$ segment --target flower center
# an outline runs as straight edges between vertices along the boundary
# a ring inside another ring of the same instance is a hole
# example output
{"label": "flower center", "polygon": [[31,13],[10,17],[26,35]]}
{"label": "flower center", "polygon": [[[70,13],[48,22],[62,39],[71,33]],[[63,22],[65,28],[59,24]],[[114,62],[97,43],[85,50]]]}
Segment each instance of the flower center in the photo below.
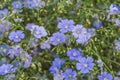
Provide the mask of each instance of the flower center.
{"label": "flower center", "polygon": [[66,30],[68,27],[69,26],[65,26]]}
{"label": "flower center", "polygon": [[7,73],[8,71],[9,70],[5,69],[4,72]]}
{"label": "flower center", "polygon": [[84,67],[88,67],[88,65],[86,64],[84,64]]}
{"label": "flower center", "polygon": [[24,51],[20,50],[20,54],[22,54],[22,52]]}
{"label": "flower center", "polygon": [[74,52],[73,55],[74,56],[78,55]]}
{"label": "flower center", "polygon": [[60,40],[61,39],[57,39],[58,43]]}
{"label": "flower center", "polygon": [[106,78],[104,78],[104,80],[109,80]]}
{"label": "flower center", "polygon": [[6,52],[6,49],[3,49],[3,52]]}
{"label": "flower center", "polygon": [[14,54],[14,51],[12,51],[12,54]]}
{"label": "flower center", "polygon": [[80,34],[80,31],[77,31],[77,34]]}
{"label": "flower center", "polygon": [[72,75],[69,75],[69,78],[72,78]]}
{"label": "flower center", "polygon": [[16,38],[18,38],[17,34],[15,37]]}
{"label": "flower center", "polygon": [[40,34],[40,32],[38,31],[36,31],[36,34]]}

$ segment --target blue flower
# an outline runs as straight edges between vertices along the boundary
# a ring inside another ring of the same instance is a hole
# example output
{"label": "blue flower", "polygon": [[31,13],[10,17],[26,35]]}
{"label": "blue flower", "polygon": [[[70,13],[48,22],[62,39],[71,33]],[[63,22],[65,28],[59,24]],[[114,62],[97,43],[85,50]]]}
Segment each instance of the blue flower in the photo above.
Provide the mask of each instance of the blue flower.
{"label": "blue flower", "polygon": [[0,54],[8,54],[9,49],[10,49],[9,45],[0,45]]}
{"label": "blue flower", "polygon": [[32,33],[33,31],[34,36],[37,38],[45,37],[47,34],[47,33],[44,27],[43,26],[39,26],[32,23],[30,23],[26,25],[26,29],[31,31]]}
{"label": "blue flower", "polygon": [[1,25],[5,26],[4,27],[3,31],[5,29],[7,31],[9,31],[11,26],[11,23],[7,20],[3,20]]}
{"label": "blue flower", "polygon": [[15,76],[15,74],[7,74],[6,76],[5,74],[4,80],[14,80]]}
{"label": "blue flower", "polygon": [[96,22],[95,20],[93,24],[94,28],[98,29],[102,27],[103,25],[102,21],[98,20],[96,20]]}
{"label": "blue flower", "polygon": [[51,45],[50,47],[50,41],[48,40],[45,41],[40,43],[41,46],[39,47],[42,49],[50,49]]}
{"label": "blue flower", "polygon": [[40,27],[39,26],[32,23],[28,23],[26,26],[26,29],[32,32],[34,31],[36,27]]}
{"label": "blue flower", "polygon": [[22,9],[22,5],[23,5],[21,1],[16,1],[12,2],[12,7],[14,8],[12,12],[15,13],[19,13],[23,11]]}
{"label": "blue flower", "polygon": [[6,20],[2,20],[2,23],[0,25],[0,38],[4,37],[5,32],[8,31],[9,31],[10,27],[10,22]]}
{"label": "blue flower", "polygon": [[76,38],[80,38],[83,34],[87,33],[87,29],[85,28],[81,25],[76,25],[72,31],[73,32],[73,36]]}
{"label": "blue flower", "polygon": [[21,48],[20,59],[24,62],[24,66],[23,64],[24,68],[29,68],[31,64],[32,60],[31,54],[30,56],[25,50],[24,52]]}
{"label": "blue flower", "polygon": [[115,4],[111,4],[109,10],[110,8],[109,13],[109,15],[115,14],[119,14],[120,12],[120,7],[119,6]]}
{"label": "blue flower", "polygon": [[24,58],[24,68],[29,68],[32,61],[32,57],[30,55],[26,54],[26,56]]}
{"label": "blue flower", "polygon": [[77,72],[71,69],[67,69],[63,74],[64,78],[64,80],[77,80],[76,75],[77,77]]}
{"label": "blue flower", "polygon": [[20,60],[15,60],[13,63],[15,67],[20,68],[22,65],[23,67],[23,62]]}
{"label": "blue flower", "polygon": [[83,57],[78,59],[79,61],[80,62],[76,64],[77,71],[78,70],[82,71],[80,72],[86,74],[87,73],[91,70],[92,70],[94,66],[93,59],[90,57],[84,58],[86,57]]}
{"label": "blue flower", "polygon": [[119,39],[114,41],[115,46],[114,49],[116,50],[120,50],[120,37]]}
{"label": "blue flower", "polygon": [[99,76],[99,80],[113,80],[113,79],[112,75],[107,73],[108,72],[102,72],[101,76]]}
{"label": "blue flower", "polygon": [[41,7],[45,6],[45,2],[40,0],[24,0],[25,7],[29,9],[30,9],[43,8]]}
{"label": "blue flower", "polygon": [[61,43],[65,42],[66,38],[66,36],[62,33],[56,32],[58,33],[54,33],[52,36],[51,38],[50,36],[50,41],[51,41],[53,45],[57,45]]}
{"label": "blue flower", "polygon": [[88,32],[86,28],[85,28],[81,25],[76,25],[73,30],[72,33],[73,31],[73,35],[77,40],[76,39],[77,43],[82,44],[87,43],[85,42],[89,41],[90,37],[91,37],[91,33]]}
{"label": "blue flower", "polygon": [[4,64],[0,66],[0,75],[3,75],[13,72],[12,67],[13,69],[13,65],[9,64]]}
{"label": "blue flower", "polygon": [[120,27],[120,20],[118,19],[116,19],[115,22],[118,27]]}
{"label": "blue flower", "polygon": [[5,64],[7,64],[8,63],[7,58],[3,57],[2,59],[1,57],[0,64],[0,65]]}
{"label": "blue flower", "polygon": [[15,9],[21,9],[22,7],[22,2],[20,1],[16,1],[12,2],[12,7]]}
{"label": "blue flower", "polygon": [[103,68],[103,64],[102,60],[97,60],[97,63],[99,64],[101,71]]}
{"label": "blue flower", "polygon": [[74,26],[74,21],[72,20],[64,19],[66,20],[62,20],[58,23],[58,27],[62,33],[65,33],[69,31],[72,31]]}
{"label": "blue flower", "polygon": [[52,61],[52,65],[49,70],[51,71],[49,72],[55,74],[61,67],[64,63],[66,61],[64,60],[59,58],[55,58],[53,62]]}
{"label": "blue flower", "polygon": [[37,27],[39,26],[35,27],[35,30],[33,32],[35,37],[38,38],[44,37],[48,34],[47,33],[43,26]]}
{"label": "blue flower", "polygon": [[60,68],[62,64],[63,65],[65,61],[65,60],[59,58],[55,58],[53,62],[51,63],[54,65]]}
{"label": "blue flower", "polygon": [[79,37],[76,41],[78,42],[76,43],[82,44],[86,44],[84,43],[88,42],[91,37],[91,34],[89,33],[85,33]]}
{"label": "blue flower", "polygon": [[92,34],[91,35],[91,37],[94,37],[96,34],[96,29],[92,28],[88,28],[90,29],[87,29],[88,33]]}
{"label": "blue flower", "polygon": [[49,70],[51,72],[49,73],[56,74],[56,72],[61,68],[59,68],[56,66],[51,66]]}
{"label": "blue flower", "polygon": [[4,16],[5,17],[9,15],[9,13],[8,9],[4,8],[6,9],[0,10],[0,18],[1,20]]}
{"label": "blue flower", "polygon": [[80,50],[75,49],[71,49],[67,51],[67,56],[72,60],[76,60],[80,57],[82,56],[82,52],[78,51]]}
{"label": "blue flower", "polygon": [[23,39],[25,36],[23,32],[24,31],[19,30],[15,31],[12,31],[9,35],[9,40],[13,41],[12,40],[15,42],[20,42],[22,38]]}
{"label": "blue flower", "polygon": [[109,20],[111,15],[115,15],[120,14],[120,6],[119,6],[115,4],[111,4],[109,10],[108,17],[107,15],[107,20]]}
{"label": "blue flower", "polygon": [[14,46],[11,50],[10,48],[8,54],[11,59],[15,58],[14,57],[19,55],[20,53],[20,49],[16,46]]}
{"label": "blue flower", "polygon": [[63,80],[64,79],[63,76],[63,72],[59,70],[58,70],[56,74],[54,74],[54,80]]}

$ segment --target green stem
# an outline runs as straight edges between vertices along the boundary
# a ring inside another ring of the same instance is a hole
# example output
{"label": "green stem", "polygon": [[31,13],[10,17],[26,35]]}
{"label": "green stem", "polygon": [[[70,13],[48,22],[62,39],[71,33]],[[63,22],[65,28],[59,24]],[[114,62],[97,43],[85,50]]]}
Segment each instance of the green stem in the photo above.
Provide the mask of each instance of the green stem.
{"label": "green stem", "polygon": [[114,74],[106,64],[102,59],[100,55],[96,53],[98,51],[95,45],[94,44],[93,40],[91,38],[91,41],[94,47],[95,51],[94,52],[95,54],[98,58],[99,59],[103,61],[103,63],[107,70],[109,70],[109,71],[114,77]]}

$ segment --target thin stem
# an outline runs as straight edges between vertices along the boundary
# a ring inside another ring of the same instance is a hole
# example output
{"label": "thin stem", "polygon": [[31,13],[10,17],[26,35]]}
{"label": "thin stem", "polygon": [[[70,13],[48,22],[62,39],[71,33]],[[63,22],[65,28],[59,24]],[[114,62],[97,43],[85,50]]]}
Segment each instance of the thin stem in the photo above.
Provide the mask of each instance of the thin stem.
{"label": "thin stem", "polygon": [[97,59],[101,59],[102,60],[104,65],[109,71],[109,72],[113,74],[114,77],[114,74],[106,64],[102,59],[100,55],[96,53],[98,51],[95,45],[94,44],[92,38],[91,41],[94,47],[95,51],[94,50],[95,55],[99,58]]}

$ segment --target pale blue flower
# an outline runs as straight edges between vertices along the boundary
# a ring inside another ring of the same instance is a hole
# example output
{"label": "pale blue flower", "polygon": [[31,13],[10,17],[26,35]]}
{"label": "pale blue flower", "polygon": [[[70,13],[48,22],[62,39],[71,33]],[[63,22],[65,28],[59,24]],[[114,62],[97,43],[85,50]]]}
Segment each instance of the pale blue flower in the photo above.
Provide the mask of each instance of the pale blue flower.
{"label": "pale blue flower", "polygon": [[80,38],[83,34],[87,33],[87,29],[85,28],[81,25],[76,25],[72,31],[73,32],[73,36],[76,38]]}
{"label": "pale blue flower", "polygon": [[77,77],[77,72],[76,71],[69,68],[67,69],[66,70],[63,74],[64,78],[64,80],[77,80],[76,75]]}
{"label": "pale blue flower", "polygon": [[80,59],[78,58],[82,56],[82,52],[78,50],[73,48],[74,49],[71,49],[67,51],[67,55],[70,59],[71,60],[75,60]]}
{"label": "pale blue flower", "polygon": [[13,66],[14,65],[8,64],[4,64],[0,66],[0,75],[3,75],[13,72],[12,70]]}
{"label": "pale blue flower", "polygon": [[31,9],[41,8],[45,6],[45,2],[40,0],[24,0],[24,4],[26,8]]}
{"label": "pale blue flower", "polygon": [[35,30],[33,32],[35,37],[38,38],[44,37],[47,36],[47,33],[44,27],[42,26],[38,26],[40,27],[35,27]]}
{"label": "pale blue flower", "polygon": [[60,21],[57,26],[58,26],[58,27],[62,33],[65,33],[73,30],[74,25],[74,21],[72,20],[64,19]]}
{"label": "pale blue flower", "polygon": [[12,7],[15,9],[21,9],[22,7],[22,2],[20,1],[16,1],[12,2]]}
{"label": "pale blue flower", "polygon": [[54,33],[52,36],[51,38],[50,36],[50,41],[51,41],[53,45],[57,45],[61,43],[65,42],[66,38],[66,36],[62,33],[56,32],[58,33]]}
{"label": "pale blue flower", "polygon": [[113,80],[113,79],[112,75],[106,72],[102,72],[101,76],[99,76],[99,80]]}
{"label": "pale blue flower", "polygon": [[23,31],[19,30],[15,31],[12,31],[9,35],[9,40],[16,42],[20,42],[22,38],[23,39],[25,37],[25,33],[24,35]]}
{"label": "pale blue flower", "polygon": [[88,42],[91,37],[91,34],[89,33],[86,33],[82,34],[77,40],[76,39],[77,43],[82,44],[86,44],[84,43]]}
{"label": "pale blue flower", "polygon": [[57,58],[56,57],[52,63],[52,65],[49,70],[50,70],[50,73],[56,74],[57,72],[65,62],[65,60],[63,59]]}
{"label": "pale blue flower", "polygon": [[85,74],[89,72],[89,71],[93,69],[94,65],[93,60],[94,59],[90,57],[84,58],[86,57],[82,57],[78,59],[79,63],[76,64],[77,71],[78,70],[80,70],[80,72]]}
{"label": "pale blue flower", "polygon": [[93,23],[94,28],[98,29],[102,27],[103,25],[102,21],[98,20],[95,20]]}

